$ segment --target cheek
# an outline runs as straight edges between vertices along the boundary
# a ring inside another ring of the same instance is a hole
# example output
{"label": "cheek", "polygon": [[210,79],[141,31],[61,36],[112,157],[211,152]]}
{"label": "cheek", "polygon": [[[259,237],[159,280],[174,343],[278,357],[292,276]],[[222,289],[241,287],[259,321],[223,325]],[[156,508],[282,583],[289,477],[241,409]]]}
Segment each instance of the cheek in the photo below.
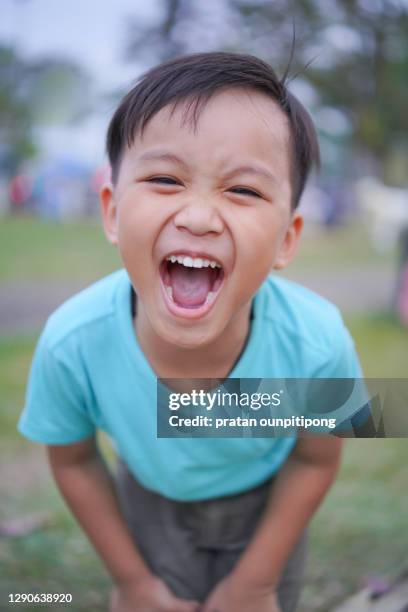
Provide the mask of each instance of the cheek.
{"label": "cheek", "polygon": [[234,226],[236,239],[235,241],[237,249],[236,268],[238,283],[235,284],[236,298],[239,302],[246,302],[258,290],[272,269],[277,257],[284,233],[284,221],[277,215],[268,210],[268,214],[263,215],[253,214],[246,215],[245,219],[241,218],[239,223]]}
{"label": "cheek", "polygon": [[161,221],[159,213],[160,209],[151,202],[136,191],[128,195],[119,203],[119,222],[118,226],[119,242],[119,249],[123,251],[138,253],[143,252],[147,255],[151,253],[152,247],[152,242],[159,230]]}
{"label": "cheek", "polygon": [[277,219],[275,215],[270,214],[268,215],[249,215],[245,220],[241,220],[237,232],[239,235],[239,244],[237,252],[241,265],[248,267],[253,267],[254,271],[258,270],[262,273],[267,273],[271,267],[278,252],[282,240],[283,232],[283,223]]}
{"label": "cheek", "polygon": [[151,272],[152,251],[157,235],[159,225],[156,218],[151,213],[147,205],[133,198],[128,198],[120,203],[118,225],[118,246],[123,262],[131,277],[135,287],[140,287],[145,283],[145,279]]}

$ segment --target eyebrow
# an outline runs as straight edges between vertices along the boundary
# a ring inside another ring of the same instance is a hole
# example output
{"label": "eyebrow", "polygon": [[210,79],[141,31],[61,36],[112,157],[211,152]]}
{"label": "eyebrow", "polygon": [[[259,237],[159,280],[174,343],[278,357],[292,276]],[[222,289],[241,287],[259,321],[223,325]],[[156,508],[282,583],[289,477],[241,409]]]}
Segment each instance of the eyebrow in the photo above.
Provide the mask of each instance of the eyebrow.
{"label": "eyebrow", "polygon": [[184,162],[181,158],[174,154],[162,151],[149,151],[139,156],[139,161],[147,161],[156,160],[167,161],[178,164],[186,169],[189,169],[188,165]]}
{"label": "eyebrow", "polygon": [[[224,180],[229,179],[238,174],[252,174],[266,178],[274,183],[277,183],[275,176],[267,169],[257,165],[246,164],[239,166],[228,171],[222,177]],[[139,161],[153,161],[157,160],[166,161],[177,164],[183,167],[184,169],[189,170],[188,164],[178,156],[175,154],[163,151],[148,151],[139,156]]]}
{"label": "eyebrow", "polygon": [[251,165],[247,164],[249,165],[244,165],[234,168],[222,176],[225,179],[233,178],[232,177],[239,174],[252,174],[260,176],[266,178],[274,183],[277,183],[275,176],[267,169],[257,165]]}

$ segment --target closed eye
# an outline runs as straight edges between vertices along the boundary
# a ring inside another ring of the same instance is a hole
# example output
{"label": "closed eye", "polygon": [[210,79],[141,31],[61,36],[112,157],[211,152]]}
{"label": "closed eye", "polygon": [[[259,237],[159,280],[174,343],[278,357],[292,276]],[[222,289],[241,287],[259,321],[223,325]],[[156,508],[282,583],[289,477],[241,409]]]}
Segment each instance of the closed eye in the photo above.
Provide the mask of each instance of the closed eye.
{"label": "closed eye", "polygon": [[258,193],[251,189],[246,188],[242,187],[236,187],[229,190],[232,192],[241,195],[248,195],[254,197],[261,198],[262,196]]}
{"label": "closed eye", "polygon": [[147,182],[155,183],[165,185],[180,185],[180,183],[175,179],[171,177],[163,176],[156,176],[158,177],[154,177],[147,179]]}

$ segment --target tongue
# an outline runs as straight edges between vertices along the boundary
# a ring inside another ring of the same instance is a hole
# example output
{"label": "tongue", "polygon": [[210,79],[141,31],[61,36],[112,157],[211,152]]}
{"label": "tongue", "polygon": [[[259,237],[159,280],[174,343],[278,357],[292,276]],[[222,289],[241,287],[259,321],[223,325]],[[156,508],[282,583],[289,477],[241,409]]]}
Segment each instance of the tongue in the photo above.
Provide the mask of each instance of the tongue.
{"label": "tongue", "polygon": [[211,288],[213,272],[208,268],[189,268],[176,264],[171,266],[169,271],[171,284],[173,291],[173,298],[175,302],[184,307],[193,307],[203,304]]}

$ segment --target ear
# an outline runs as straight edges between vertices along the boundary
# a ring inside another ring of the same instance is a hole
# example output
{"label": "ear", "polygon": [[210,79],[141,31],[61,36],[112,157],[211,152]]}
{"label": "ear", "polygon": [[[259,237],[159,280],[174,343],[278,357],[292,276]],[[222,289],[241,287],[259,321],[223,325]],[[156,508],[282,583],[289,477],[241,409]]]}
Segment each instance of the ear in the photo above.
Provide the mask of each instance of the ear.
{"label": "ear", "polygon": [[117,205],[115,199],[114,191],[112,183],[107,183],[102,186],[100,193],[100,203],[104,230],[107,240],[114,245],[118,245],[117,233],[118,235],[117,224]]}
{"label": "ear", "polygon": [[286,267],[292,260],[296,254],[302,230],[304,222],[302,215],[298,213],[293,214],[288,228],[287,229],[276,259],[273,268],[278,270]]}

